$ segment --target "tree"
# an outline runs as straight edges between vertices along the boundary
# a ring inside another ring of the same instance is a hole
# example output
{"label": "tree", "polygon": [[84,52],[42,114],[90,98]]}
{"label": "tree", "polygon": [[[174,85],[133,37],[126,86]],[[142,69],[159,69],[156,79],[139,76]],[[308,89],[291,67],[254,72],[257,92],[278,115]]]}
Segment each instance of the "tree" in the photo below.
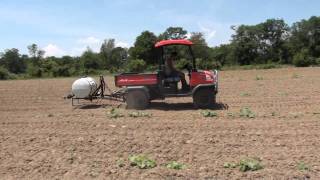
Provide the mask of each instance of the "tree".
{"label": "tree", "polygon": [[35,60],[40,60],[42,57],[43,59],[43,57],[45,53],[45,51],[39,49],[37,45],[36,44],[32,44],[27,47],[29,52],[30,56],[31,57]]}
{"label": "tree", "polygon": [[232,36],[232,43],[234,44],[235,48],[235,56],[237,60],[237,62],[241,65],[247,65],[253,63],[254,63],[258,56],[259,48],[259,31],[258,27],[254,26],[252,26],[240,25],[240,26],[236,28],[235,33],[236,34]]}
{"label": "tree", "polygon": [[269,19],[262,23],[257,26],[261,26],[262,31],[262,35],[260,37],[260,49],[265,51],[265,63],[266,61],[279,62],[288,62],[285,60],[289,57],[286,56],[286,50],[284,47],[285,41],[287,40],[289,33],[289,26],[281,19]]}
{"label": "tree", "polygon": [[98,54],[95,53],[88,47],[86,51],[82,54],[81,59],[81,61],[85,71],[85,73],[90,73],[90,72],[95,70],[103,68],[101,67],[101,63],[102,64],[98,55]]}
{"label": "tree", "polygon": [[113,72],[118,70],[121,69],[122,65],[125,59],[126,61],[127,57],[127,49],[121,47],[118,47],[114,48],[111,52],[111,56],[110,58],[112,70]]}
{"label": "tree", "polygon": [[205,39],[203,33],[199,32],[192,32],[189,40],[194,43],[193,50],[194,55],[196,58],[200,58],[207,61],[209,60],[209,48]]}
{"label": "tree", "polygon": [[31,63],[29,63],[28,68],[28,72],[31,76],[36,77],[41,77],[43,75],[44,69],[43,69],[41,60],[42,60],[45,53],[46,52],[37,48],[39,47],[35,44],[31,44],[33,45],[29,45],[28,48],[31,59]]}
{"label": "tree", "polygon": [[102,58],[103,63],[103,67],[108,68],[106,69],[110,69],[112,67],[112,63],[111,58],[112,54],[111,53],[112,51],[115,47],[115,39],[105,39],[102,45],[101,46],[100,50],[100,54]]}
{"label": "tree", "polygon": [[264,22],[256,25],[246,26],[248,25],[242,25],[236,28],[234,28],[236,32],[232,37],[232,43],[235,48],[235,56],[237,60],[240,65],[251,64],[259,64],[273,62],[287,62],[288,57],[286,52],[285,43],[289,34],[288,29],[289,31],[288,25],[282,20],[273,19],[269,19]]}
{"label": "tree", "polygon": [[160,40],[177,39],[186,39],[187,37],[187,31],[185,30],[181,27],[170,27],[168,28],[167,28],[165,32],[161,34],[160,34],[159,38]]}
{"label": "tree", "polygon": [[22,73],[24,73],[26,69],[26,65],[21,56],[18,49],[12,48],[13,49],[9,49],[5,50],[4,55],[3,53],[0,63],[0,67],[1,65],[6,68],[9,72],[17,74]]}
{"label": "tree", "polygon": [[291,53],[292,57],[293,56],[298,52],[300,52],[303,48],[307,48],[310,55],[310,56],[315,57],[320,57],[320,17],[313,16],[307,20],[303,20],[299,22],[294,23],[292,27],[291,28],[291,36],[289,40],[289,45]]}
{"label": "tree", "polygon": [[133,47],[132,46],[129,50],[129,54],[131,59],[141,59],[143,60],[149,65],[155,64],[157,62],[155,48],[154,46],[157,41],[157,38],[154,33],[153,33],[149,31],[144,31],[137,37]]}

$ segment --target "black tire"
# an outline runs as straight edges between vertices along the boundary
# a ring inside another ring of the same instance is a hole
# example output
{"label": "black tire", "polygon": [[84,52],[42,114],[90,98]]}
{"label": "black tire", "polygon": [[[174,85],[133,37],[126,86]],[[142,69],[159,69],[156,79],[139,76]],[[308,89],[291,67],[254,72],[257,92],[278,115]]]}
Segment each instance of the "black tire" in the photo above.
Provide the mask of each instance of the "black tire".
{"label": "black tire", "polygon": [[128,92],[126,99],[127,108],[129,109],[133,109],[142,110],[147,108],[149,104],[149,100],[147,95],[144,91],[140,90],[133,90]]}
{"label": "black tire", "polygon": [[209,108],[213,107],[216,101],[216,98],[213,90],[208,88],[203,88],[196,91],[193,96],[193,103],[196,108]]}

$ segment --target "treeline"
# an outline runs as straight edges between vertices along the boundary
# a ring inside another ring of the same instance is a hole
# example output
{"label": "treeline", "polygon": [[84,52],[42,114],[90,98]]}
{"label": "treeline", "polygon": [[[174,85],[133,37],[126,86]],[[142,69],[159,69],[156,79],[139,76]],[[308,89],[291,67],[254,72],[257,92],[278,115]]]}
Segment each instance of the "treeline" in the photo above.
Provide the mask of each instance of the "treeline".
{"label": "treeline", "polygon": [[[310,19],[297,22],[290,26],[281,19],[269,19],[259,24],[253,25],[243,25],[230,27],[234,30],[230,43],[214,47],[208,46],[203,33],[199,32],[194,32],[190,33],[181,27],[169,27],[162,33],[157,35],[149,31],[144,31],[137,37],[133,47],[125,48],[115,46],[115,39],[106,39],[102,44],[99,52],[94,52],[89,48],[79,57],[64,56],[62,57],[44,57],[45,52],[38,48],[37,44],[28,45],[29,55],[21,55],[18,49],[8,49],[0,54],[0,79],[11,79],[23,77],[48,77],[71,76],[103,73],[108,72],[112,73],[125,71],[138,72],[149,70],[154,70],[157,66],[157,55],[154,45],[157,41],[167,39],[188,39],[196,44],[193,48],[197,63],[199,68],[205,69],[220,68],[226,66],[258,65],[261,64],[269,65],[288,64],[298,66],[320,65],[320,17],[313,16]],[[177,63],[177,67],[182,67],[187,63],[185,59],[180,59]],[[180,51],[184,54],[182,50],[177,47]]]}

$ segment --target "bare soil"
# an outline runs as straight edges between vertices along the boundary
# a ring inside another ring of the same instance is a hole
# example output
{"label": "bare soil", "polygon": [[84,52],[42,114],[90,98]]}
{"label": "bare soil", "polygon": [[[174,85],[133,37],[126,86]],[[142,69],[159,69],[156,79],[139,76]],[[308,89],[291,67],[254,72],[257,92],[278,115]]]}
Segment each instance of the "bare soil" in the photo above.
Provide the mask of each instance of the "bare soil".
{"label": "bare soil", "polygon": [[[320,179],[320,68],[287,68],[285,69],[233,71],[220,72],[220,89],[217,99],[218,103],[214,110],[219,117],[206,118],[201,115],[201,111],[193,108],[191,98],[174,98],[153,102],[150,108],[144,112],[152,114],[152,117],[142,117],[134,118],[127,115],[133,110],[126,110],[122,104],[106,100],[83,106],[71,107],[70,101],[62,99],[70,92],[71,84],[77,78],[0,81],[0,179],[88,179],[92,178],[105,179],[310,179]],[[238,162],[245,157],[255,157],[260,159],[264,168],[257,171],[242,172],[237,168],[223,168],[224,162]],[[152,169],[141,169],[131,166],[127,159],[129,155],[144,154],[157,161],[157,166]],[[183,162],[187,167],[182,170],[166,169],[165,164],[171,161]],[[255,114],[254,118],[239,117],[240,109],[248,106]],[[119,111],[125,116],[118,118],[110,118],[107,112],[113,107],[120,106]],[[106,77],[107,82],[114,90],[112,77]],[[308,169],[303,170],[297,166],[303,162]],[[119,159],[123,159],[124,164],[123,168],[118,166]]]}

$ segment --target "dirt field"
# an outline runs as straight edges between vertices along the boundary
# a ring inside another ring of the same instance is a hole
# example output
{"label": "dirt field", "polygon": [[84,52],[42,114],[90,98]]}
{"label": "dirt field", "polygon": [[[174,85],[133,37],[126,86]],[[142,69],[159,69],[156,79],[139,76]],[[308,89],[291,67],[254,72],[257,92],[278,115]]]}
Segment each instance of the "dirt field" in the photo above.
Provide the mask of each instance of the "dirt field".
{"label": "dirt field", "polygon": [[[0,179],[86,179],[90,178],[109,179],[309,179],[320,179],[320,68],[291,68],[287,69],[232,71],[220,72],[220,91],[217,99],[219,103],[216,108],[219,117],[205,118],[200,114],[201,110],[193,109],[191,98],[169,99],[152,103],[150,110],[146,110],[152,117],[131,118],[127,116],[130,111],[120,107],[120,112],[126,116],[112,120],[107,113],[113,107],[117,107],[118,103],[103,101],[104,106],[85,106],[81,108],[72,108],[70,102],[62,98],[70,91],[71,85],[75,78],[7,81],[0,81]],[[260,159],[264,168],[257,171],[242,172],[237,168],[223,168],[226,162],[238,162],[245,157],[256,157]],[[157,166],[152,169],[139,169],[128,164],[128,155],[145,154],[157,161]],[[187,167],[182,170],[168,169],[163,165],[171,161],[183,162]],[[239,117],[239,112],[242,107],[249,107],[255,114],[254,118]],[[125,163],[124,167],[119,167],[117,161],[122,158]],[[113,84],[113,77],[108,77],[107,82]],[[307,169],[299,168],[299,164],[304,164]]]}

